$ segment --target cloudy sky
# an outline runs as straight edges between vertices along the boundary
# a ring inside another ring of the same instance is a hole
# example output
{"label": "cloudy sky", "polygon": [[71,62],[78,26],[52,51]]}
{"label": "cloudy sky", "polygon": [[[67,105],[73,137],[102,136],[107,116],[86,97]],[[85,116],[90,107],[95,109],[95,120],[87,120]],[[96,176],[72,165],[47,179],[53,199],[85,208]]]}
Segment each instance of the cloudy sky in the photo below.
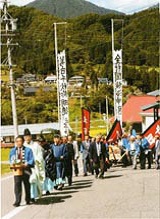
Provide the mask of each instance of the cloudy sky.
{"label": "cloudy sky", "polygon": [[[160,1],[158,0],[88,0],[88,1],[98,5],[99,6],[106,7],[104,8],[112,9],[116,10],[121,11],[128,14],[139,11],[140,10],[147,8],[153,5],[158,3]],[[10,0],[11,3],[17,5],[24,5],[28,3],[34,1],[32,0]]]}

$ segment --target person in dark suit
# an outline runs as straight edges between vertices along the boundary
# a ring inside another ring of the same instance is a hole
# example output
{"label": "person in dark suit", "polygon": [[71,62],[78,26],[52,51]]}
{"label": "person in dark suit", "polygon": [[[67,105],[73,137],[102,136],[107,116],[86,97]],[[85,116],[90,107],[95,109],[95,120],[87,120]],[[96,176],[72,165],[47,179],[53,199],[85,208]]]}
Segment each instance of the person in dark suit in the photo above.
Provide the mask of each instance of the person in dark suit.
{"label": "person in dark suit", "polygon": [[18,136],[15,140],[15,147],[11,149],[9,158],[10,162],[10,163],[14,168],[14,164],[18,163],[21,164],[21,169],[18,173],[18,171],[16,171],[16,167],[13,171],[14,171],[14,185],[15,199],[15,203],[12,205],[16,207],[20,206],[21,199],[22,195],[22,182],[24,183],[25,191],[25,196],[26,204],[30,204],[30,186],[29,179],[31,172],[31,167],[34,167],[34,162],[33,153],[31,149],[23,145],[24,141],[23,137],[22,136]]}
{"label": "person in dark suit", "polygon": [[[96,137],[96,141],[91,143],[90,148],[90,158],[92,163],[93,161],[93,166],[95,170],[96,174],[96,178],[103,178],[104,176],[105,167],[106,153],[106,147],[104,143],[100,141],[101,137],[99,135]],[[100,168],[100,172],[99,170]]]}
{"label": "person in dark suit", "polygon": [[67,156],[65,160],[65,176],[67,177],[68,181],[68,185],[71,186],[72,184],[72,180],[73,172],[72,165],[74,158],[74,152],[73,145],[71,141],[70,140],[69,142],[67,137],[63,137],[62,140],[63,144],[65,144],[67,153]]}

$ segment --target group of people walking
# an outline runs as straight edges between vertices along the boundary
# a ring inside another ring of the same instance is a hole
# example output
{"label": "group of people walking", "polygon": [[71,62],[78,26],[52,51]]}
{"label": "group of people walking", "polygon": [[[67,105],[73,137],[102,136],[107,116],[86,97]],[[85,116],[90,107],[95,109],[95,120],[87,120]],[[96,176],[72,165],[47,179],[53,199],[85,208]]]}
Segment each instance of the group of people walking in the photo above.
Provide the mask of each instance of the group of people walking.
{"label": "group of people walking", "polygon": [[[14,177],[14,183],[15,201],[14,206],[17,207],[21,204],[22,190],[22,182],[24,183],[26,204],[36,203],[34,202],[44,194],[49,195],[53,189],[62,190],[66,182],[70,187],[72,184],[73,171],[76,177],[79,173],[78,159],[82,153],[83,173],[85,178],[89,173],[93,175],[97,178],[103,179],[105,171],[110,167],[109,158],[109,144],[106,139],[99,135],[92,139],[87,136],[86,135],[84,141],[75,141],[72,136],[62,137],[56,134],[53,138],[53,142],[49,143],[42,137],[40,137],[33,142],[31,133],[27,128],[24,132],[24,136],[18,136],[15,140],[15,147],[10,150],[10,163],[13,167]],[[122,161],[125,167],[126,166],[132,163],[135,170],[137,167],[137,157],[139,154],[141,170],[145,168],[146,156],[148,159],[148,168],[151,168],[152,158],[152,151],[150,151],[148,141],[140,135],[136,137],[130,136],[130,138],[124,133],[122,137],[118,142],[118,145],[121,149]],[[156,140],[155,147],[157,151],[155,155],[156,159],[156,168],[160,168],[160,155],[157,150],[160,150],[160,141],[158,136]],[[16,168],[19,161],[21,172],[17,174]]]}
{"label": "group of people walking", "polygon": [[150,169],[154,159],[155,159],[156,166],[156,170],[160,168],[160,140],[159,135],[155,135],[155,143],[153,147],[151,148],[149,143],[147,139],[142,134],[136,135],[132,135],[130,136],[126,133],[125,132],[122,136],[122,137],[118,142],[118,146],[121,148],[122,162],[124,166],[133,165],[133,169],[137,169],[137,158],[139,158],[140,165],[140,169],[145,169],[146,167],[146,160],[148,164],[148,167],[146,168]]}

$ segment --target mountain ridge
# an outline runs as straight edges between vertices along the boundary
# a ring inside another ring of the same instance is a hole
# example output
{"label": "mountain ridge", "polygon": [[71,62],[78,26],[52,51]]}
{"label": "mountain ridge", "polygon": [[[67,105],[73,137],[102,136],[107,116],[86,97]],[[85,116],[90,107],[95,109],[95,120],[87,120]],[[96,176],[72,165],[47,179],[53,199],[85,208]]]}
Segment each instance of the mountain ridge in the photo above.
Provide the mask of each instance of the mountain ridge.
{"label": "mountain ridge", "polygon": [[37,9],[41,10],[47,13],[58,17],[65,18],[71,18],[86,14],[90,13],[94,13],[102,15],[110,13],[119,14],[124,14],[115,10],[105,9],[107,8],[100,7],[90,2],[83,0],[41,0],[36,0],[26,5],[28,7],[33,7]]}

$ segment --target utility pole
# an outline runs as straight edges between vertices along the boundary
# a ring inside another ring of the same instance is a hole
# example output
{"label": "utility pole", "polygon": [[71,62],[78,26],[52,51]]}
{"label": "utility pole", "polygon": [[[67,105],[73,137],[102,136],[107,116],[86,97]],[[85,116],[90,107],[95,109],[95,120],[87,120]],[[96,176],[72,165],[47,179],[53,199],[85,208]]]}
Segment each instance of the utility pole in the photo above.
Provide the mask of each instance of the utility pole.
{"label": "utility pole", "polygon": [[[12,49],[10,48],[15,45],[19,45],[16,43],[17,44],[12,43],[12,36],[16,35],[15,34],[11,33],[15,31],[17,26],[16,25],[17,19],[13,19],[11,15],[8,12],[8,2],[7,0],[3,0],[3,6],[1,20],[1,36],[7,37],[6,38],[6,43],[1,43],[1,45],[3,45],[7,46],[7,59],[6,63],[9,68],[9,76],[10,82],[11,96],[12,112],[14,131],[14,136],[17,137],[18,135],[18,126],[17,119],[16,104],[15,91],[15,87],[13,79],[13,69],[11,53]],[[1,67],[3,65],[2,61],[1,63]],[[2,29],[2,25],[3,27],[5,29]]]}
{"label": "utility pole", "polygon": [[59,101],[59,81],[58,66],[58,62],[57,58],[58,54],[58,50],[57,37],[57,23],[54,23],[54,27],[55,41],[55,53],[56,65],[56,69],[57,83],[57,95],[58,109],[58,118],[59,130],[60,128],[60,115],[59,104],[60,106]]}

